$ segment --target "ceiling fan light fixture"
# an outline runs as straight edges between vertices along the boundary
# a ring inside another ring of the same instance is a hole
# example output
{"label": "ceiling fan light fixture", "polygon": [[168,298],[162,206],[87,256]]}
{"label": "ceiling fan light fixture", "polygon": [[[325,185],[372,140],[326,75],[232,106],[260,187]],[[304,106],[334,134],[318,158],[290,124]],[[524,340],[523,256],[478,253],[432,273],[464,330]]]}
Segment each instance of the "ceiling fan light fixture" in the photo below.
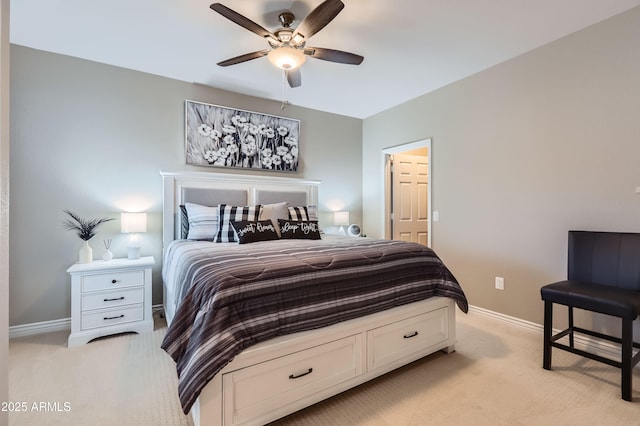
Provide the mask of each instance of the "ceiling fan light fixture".
{"label": "ceiling fan light fixture", "polygon": [[284,46],[271,50],[268,54],[268,58],[271,63],[280,69],[287,70],[294,69],[302,65],[306,61],[306,57],[302,51],[288,46]]}

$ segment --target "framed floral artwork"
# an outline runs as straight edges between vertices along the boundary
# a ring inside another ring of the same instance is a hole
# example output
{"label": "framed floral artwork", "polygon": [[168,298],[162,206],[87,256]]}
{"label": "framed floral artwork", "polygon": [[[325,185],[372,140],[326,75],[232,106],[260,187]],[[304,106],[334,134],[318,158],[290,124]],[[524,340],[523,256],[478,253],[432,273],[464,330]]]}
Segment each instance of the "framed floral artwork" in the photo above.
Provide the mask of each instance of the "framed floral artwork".
{"label": "framed floral artwork", "polygon": [[298,145],[299,141],[300,124],[298,120],[208,104],[187,100],[185,104],[185,121],[186,163],[191,165],[241,168],[290,172],[298,171],[299,153]]}

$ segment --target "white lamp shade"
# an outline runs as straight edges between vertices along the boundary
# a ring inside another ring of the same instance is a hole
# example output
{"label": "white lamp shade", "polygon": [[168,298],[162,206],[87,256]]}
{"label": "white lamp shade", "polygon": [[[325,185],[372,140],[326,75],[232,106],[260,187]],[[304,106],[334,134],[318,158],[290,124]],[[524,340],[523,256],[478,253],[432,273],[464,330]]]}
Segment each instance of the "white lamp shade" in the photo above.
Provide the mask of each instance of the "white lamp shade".
{"label": "white lamp shade", "polygon": [[147,213],[121,213],[121,233],[138,233],[147,232]]}
{"label": "white lamp shade", "polygon": [[286,46],[284,46],[271,50],[268,54],[268,58],[271,63],[279,68],[286,70],[297,68],[306,61],[306,57],[301,50]]}
{"label": "white lamp shade", "polygon": [[337,226],[344,226],[349,225],[349,212],[347,211],[341,211],[337,212],[334,212],[334,224]]}

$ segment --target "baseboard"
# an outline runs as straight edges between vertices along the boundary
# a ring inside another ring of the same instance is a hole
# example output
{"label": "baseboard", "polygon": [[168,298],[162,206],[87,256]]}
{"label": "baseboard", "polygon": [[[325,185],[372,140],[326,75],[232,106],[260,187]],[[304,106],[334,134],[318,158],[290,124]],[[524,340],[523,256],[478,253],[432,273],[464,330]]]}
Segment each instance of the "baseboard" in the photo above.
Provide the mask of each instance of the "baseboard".
{"label": "baseboard", "polygon": [[542,333],[543,331],[543,326],[539,324],[503,314],[489,310],[477,306],[469,305],[469,313],[477,313],[486,316],[514,325],[534,331]]}
{"label": "baseboard", "polygon": [[[9,339],[22,337],[39,334],[62,331],[69,330],[71,329],[71,317],[62,319],[40,322],[14,326],[9,326]],[[153,305],[152,310],[153,313],[163,312],[163,304]]]}
{"label": "baseboard", "polygon": [[9,339],[39,334],[62,331],[71,329],[71,319],[69,318],[40,322],[21,325],[13,326],[9,326]]}
{"label": "baseboard", "polygon": [[[574,343],[576,348],[594,353],[598,355],[616,360],[620,360],[621,356],[621,348],[613,343],[608,342],[592,338],[587,336],[576,334],[574,338]],[[469,305],[469,312],[486,316],[516,326],[540,333],[540,347],[542,352],[542,336],[544,329],[543,325],[521,319],[475,306]],[[554,334],[562,331],[558,329],[553,329]],[[640,369],[640,363],[635,366]],[[568,336],[564,338],[568,343]]]}

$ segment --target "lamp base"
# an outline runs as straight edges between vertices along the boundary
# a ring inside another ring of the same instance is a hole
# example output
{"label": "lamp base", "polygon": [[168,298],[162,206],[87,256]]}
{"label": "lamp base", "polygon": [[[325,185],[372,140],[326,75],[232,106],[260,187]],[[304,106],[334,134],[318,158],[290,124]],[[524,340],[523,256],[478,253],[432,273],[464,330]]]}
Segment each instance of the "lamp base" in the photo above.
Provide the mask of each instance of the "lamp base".
{"label": "lamp base", "polygon": [[128,259],[130,260],[134,260],[140,258],[141,254],[141,247],[139,246],[129,246],[128,249]]}

